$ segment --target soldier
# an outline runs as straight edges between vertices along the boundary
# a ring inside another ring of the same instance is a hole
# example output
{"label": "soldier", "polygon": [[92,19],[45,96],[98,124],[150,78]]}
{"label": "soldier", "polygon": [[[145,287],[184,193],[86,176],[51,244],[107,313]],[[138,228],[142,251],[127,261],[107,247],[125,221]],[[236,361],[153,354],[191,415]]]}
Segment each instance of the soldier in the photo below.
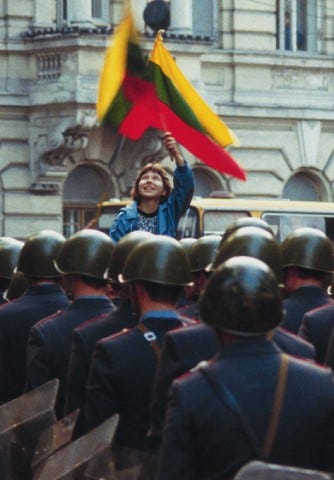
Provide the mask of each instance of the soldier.
{"label": "soldier", "polygon": [[91,429],[116,412],[120,413],[120,421],[116,436],[116,457],[119,468],[127,464],[127,460],[123,461],[121,456],[124,449],[144,450],[144,440],[148,425],[148,413],[153,379],[162,341],[167,331],[183,325],[183,319],[174,309],[182,287],[190,283],[190,266],[186,251],[177,240],[161,235],[144,241],[133,249],[127,259],[120,280],[130,286],[133,303],[140,315],[138,326],[97,342],[92,362],[87,388],[84,416],[86,430]]}
{"label": "soldier", "polygon": [[[190,369],[203,360],[207,360],[213,357],[219,349],[219,345],[216,336],[211,328],[207,324],[200,323],[189,327],[169,332],[165,338],[152,392],[152,399],[150,411],[150,427],[147,440],[147,447],[152,453],[156,453],[159,449],[167,401],[168,390],[172,380]],[[208,266],[208,270],[213,271],[218,268],[220,264],[232,257],[242,255],[260,259],[270,266],[278,278],[282,278],[282,259],[279,245],[271,233],[262,228],[254,227],[244,227],[233,231],[221,244],[213,263]],[[310,344],[278,327],[273,333],[273,339],[280,348],[287,353],[309,359],[314,359],[314,348]]]}
{"label": "soldier", "polygon": [[215,329],[221,348],[215,358],[173,382],[165,424],[161,451],[159,480],[219,478],[231,478],[242,465],[253,459],[260,459],[273,463],[320,470],[333,471],[334,463],[334,378],[329,370],[282,353],[268,337],[269,333],[279,325],[283,316],[283,307],[277,279],[269,267],[259,260],[247,257],[234,257],[225,262],[212,273],[199,304],[202,320]]}
{"label": "soldier", "polygon": [[236,220],[228,225],[222,237],[222,242],[224,242],[228,237],[230,235],[240,228],[247,227],[251,226],[261,228],[265,230],[275,236],[273,231],[269,224],[261,218],[255,217],[245,216],[247,217],[241,217]]}
{"label": "soldier", "polygon": [[328,237],[321,231],[315,228],[303,227],[288,235],[282,243],[282,247],[284,274],[284,285],[287,293],[287,297],[284,301],[285,315],[283,326],[290,331],[297,334],[301,325],[304,314],[308,311],[333,302],[326,290],[326,279],[329,283],[329,276],[333,271],[333,249],[332,244]]}
{"label": "soldier", "polygon": [[55,268],[53,262],[65,240],[63,236],[51,230],[44,230],[29,237],[24,244],[19,254],[17,269],[27,277],[30,285],[22,296],[2,306],[0,310],[0,402],[4,403],[22,394],[24,389],[26,366],[25,356],[28,337],[31,327],[42,318],[68,306],[69,301],[60,285],[60,274]]}
{"label": "soldier", "polygon": [[66,240],[57,257],[55,263],[57,271],[62,275],[65,289],[73,300],[71,304],[64,311],[59,311],[50,317],[44,318],[34,326],[31,330],[27,348],[27,362],[26,389],[30,390],[54,378],[59,378],[59,389],[55,409],[58,419],[63,416],[64,410],[67,370],[73,329],[88,319],[104,313],[110,313],[114,307],[112,303],[105,293],[106,284],[108,279],[108,268],[114,244],[108,235],[98,231],[84,229],[74,234]]}
{"label": "soldier", "polygon": [[[68,370],[65,413],[69,413],[77,408],[82,410],[85,397],[86,387],[91,360],[94,348],[97,341],[105,337],[116,333],[126,328],[134,327],[138,322],[138,314],[134,313],[131,303],[129,285],[118,282],[118,276],[121,274],[128,256],[135,246],[152,236],[149,232],[141,231],[134,231],[124,236],[116,245],[111,257],[109,268],[109,276],[113,282],[113,288],[117,292],[119,300],[117,309],[109,313],[92,318],[75,328],[73,332],[70,358]],[[81,435],[81,411],[75,430],[75,436]]]}
{"label": "soldier", "polygon": [[14,271],[17,265],[19,255],[23,245],[23,242],[19,241],[14,238],[8,237],[0,237],[0,305],[6,302],[6,299],[4,298],[4,294],[7,289],[14,274]]}
{"label": "soldier", "polygon": [[191,298],[188,304],[178,309],[179,313],[183,316],[189,317],[196,320],[199,320],[199,315],[197,307],[197,301],[201,292],[204,288],[208,278],[209,274],[206,270],[207,266],[212,262],[216,253],[221,240],[221,235],[207,235],[196,240],[191,246],[188,251],[191,271],[191,276],[193,284],[191,287],[185,287],[191,289]]}

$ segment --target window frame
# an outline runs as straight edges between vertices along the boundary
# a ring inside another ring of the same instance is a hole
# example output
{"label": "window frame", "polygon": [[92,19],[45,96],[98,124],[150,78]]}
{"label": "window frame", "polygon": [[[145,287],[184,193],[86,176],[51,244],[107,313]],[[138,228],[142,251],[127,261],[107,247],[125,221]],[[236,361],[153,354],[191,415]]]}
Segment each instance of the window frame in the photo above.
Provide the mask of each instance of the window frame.
{"label": "window frame", "polygon": [[[321,27],[323,16],[323,12],[324,4],[323,0],[277,0],[277,49],[283,51],[288,52],[310,54],[320,53],[322,49],[322,44],[321,37],[318,32],[321,32]],[[290,12],[290,26],[291,30],[288,49],[286,45],[287,40],[286,33],[285,16],[286,12]],[[304,35],[304,45],[298,46],[298,34]],[[303,10],[305,18],[303,28],[298,28],[298,21],[302,22],[302,15]],[[302,4],[304,1],[304,7]]]}

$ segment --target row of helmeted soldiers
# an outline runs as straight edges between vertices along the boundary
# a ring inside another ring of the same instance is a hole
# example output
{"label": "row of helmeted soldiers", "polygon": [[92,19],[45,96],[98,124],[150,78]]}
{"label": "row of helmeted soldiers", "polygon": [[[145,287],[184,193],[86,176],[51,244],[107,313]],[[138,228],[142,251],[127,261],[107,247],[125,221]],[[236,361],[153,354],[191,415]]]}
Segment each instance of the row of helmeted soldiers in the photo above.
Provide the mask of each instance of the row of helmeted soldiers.
{"label": "row of helmeted soldiers", "polygon": [[73,435],[78,438],[117,412],[121,415],[113,447],[116,466],[119,471],[142,464],[141,478],[177,479],[229,479],[247,461],[256,458],[274,463],[333,472],[334,464],[334,382],[331,369],[318,364],[334,365],[334,302],[331,297],[331,281],[334,268],[332,243],[322,231],[311,228],[299,228],[279,244],[268,224],[261,220],[247,217],[232,223],[222,235],[210,235],[197,239],[178,240],[141,231],[129,233],[115,245],[106,234],[86,228],[66,239],[56,232],[44,230],[28,238],[24,243],[8,237],[0,238],[0,286],[4,293],[4,302],[0,308],[0,400],[4,403],[54,378],[60,381],[56,407],[58,419],[79,407],[81,412]]}

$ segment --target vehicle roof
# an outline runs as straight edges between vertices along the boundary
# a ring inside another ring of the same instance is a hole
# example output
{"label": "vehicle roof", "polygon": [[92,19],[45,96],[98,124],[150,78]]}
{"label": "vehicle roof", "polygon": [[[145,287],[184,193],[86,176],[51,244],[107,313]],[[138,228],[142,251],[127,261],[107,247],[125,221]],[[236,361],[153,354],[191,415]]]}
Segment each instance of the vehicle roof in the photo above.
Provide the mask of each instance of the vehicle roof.
{"label": "vehicle roof", "polygon": [[[334,203],[330,202],[303,201],[299,201],[284,199],[262,199],[234,198],[230,199],[222,198],[194,198],[190,204],[198,208],[208,208],[213,210],[217,209],[254,211],[287,212],[321,213],[327,212],[334,214]],[[117,200],[111,201],[103,202],[102,207],[114,206],[119,207],[129,204],[133,200]]]}

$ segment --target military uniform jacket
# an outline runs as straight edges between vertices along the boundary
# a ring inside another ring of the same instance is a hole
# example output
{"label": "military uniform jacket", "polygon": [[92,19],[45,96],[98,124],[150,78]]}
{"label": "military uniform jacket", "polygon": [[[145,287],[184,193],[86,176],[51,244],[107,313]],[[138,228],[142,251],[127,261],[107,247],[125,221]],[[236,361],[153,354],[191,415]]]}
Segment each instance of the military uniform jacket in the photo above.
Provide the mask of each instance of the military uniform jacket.
{"label": "military uniform jacket", "polygon": [[69,305],[69,301],[66,296],[63,290],[58,284],[48,283],[44,283],[29,287],[22,296],[0,307],[0,402],[4,403],[22,394],[24,390],[26,367],[26,347],[31,327],[42,318],[50,315],[60,309],[64,309]]}
{"label": "military uniform jacket", "polygon": [[289,295],[283,302],[285,312],[285,316],[283,326],[285,328],[293,333],[298,334],[304,314],[308,311],[333,302],[333,301],[329,296],[322,288],[314,286],[306,286],[297,289],[289,294]]}
{"label": "military uniform jacket", "polygon": [[63,416],[65,397],[67,370],[69,359],[72,336],[73,329],[88,319],[103,313],[111,312],[113,308],[113,304],[107,297],[101,296],[81,296],[74,300],[67,309],[37,323],[31,330],[27,348],[27,366],[26,389],[30,390],[54,378],[59,378],[59,390],[55,409],[58,419]]}
{"label": "military uniform jacket", "polygon": [[299,335],[314,345],[316,353],[316,361],[322,364],[325,362],[327,350],[332,329],[334,325],[334,304],[330,304],[310,311],[306,313],[303,318],[299,332]]}
{"label": "military uniform jacket", "polygon": [[[116,444],[136,449],[143,450],[145,434],[148,428],[148,415],[151,392],[157,361],[156,354],[143,333],[136,328],[132,328],[102,340],[97,343],[93,356],[87,388],[84,416],[84,423],[85,431],[90,430],[117,412],[121,415],[116,437]],[[147,314],[140,320],[160,345],[167,331],[173,328],[182,326],[182,319],[175,311],[155,311]]]}
{"label": "military uniform jacket", "polygon": [[[91,360],[96,342],[103,338],[114,334],[126,328],[132,328],[137,324],[138,320],[137,316],[132,313],[132,306],[129,299],[123,299],[118,308],[110,313],[101,315],[93,318],[85,322],[73,331],[71,351],[70,359],[68,368],[67,385],[65,408],[65,414],[69,413],[77,408],[82,409],[85,397],[86,388]],[[80,434],[79,424],[81,424],[81,414],[76,427],[76,435]]]}
{"label": "military uniform jacket", "polygon": [[[150,426],[147,439],[147,448],[153,453],[157,453],[160,446],[161,437],[167,404],[168,391],[172,381],[189,370],[196,366],[199,362],[211,359],[221,348],[213,329],[202,323],[169,332],[166,336],[161,353],[160,361],[157,369],[153,387],[150,409]],[[281,328],[277,328],[273,333],[273,339],[278,347],[283,351],[292,355],[311,360],[313,360],[315,354],[313,346],[307,342],[288,332]]]}
{"label": "military uniform jacket", "polygon": [[[231,477],[244,463],[257,458],[245,433],[239,417],[230,407],[226,407],[200,371],[196,371],[174,381],[171,389],[161,449],[161,459],[159,480],[189,480]],[[333,471],[334,457],[334,380],[330,370],[289,356],[285,393],[274,443],[268,462],[312,469]],[[219,385],[224,383],[235,397],[254,434],[258,447],[263,448],[271,415],[275,394],[279,368],[282,354],[273,343],[261,337],[253,340],[239,341],[225,345],[207,369],[209,374],[214,376]]]}

